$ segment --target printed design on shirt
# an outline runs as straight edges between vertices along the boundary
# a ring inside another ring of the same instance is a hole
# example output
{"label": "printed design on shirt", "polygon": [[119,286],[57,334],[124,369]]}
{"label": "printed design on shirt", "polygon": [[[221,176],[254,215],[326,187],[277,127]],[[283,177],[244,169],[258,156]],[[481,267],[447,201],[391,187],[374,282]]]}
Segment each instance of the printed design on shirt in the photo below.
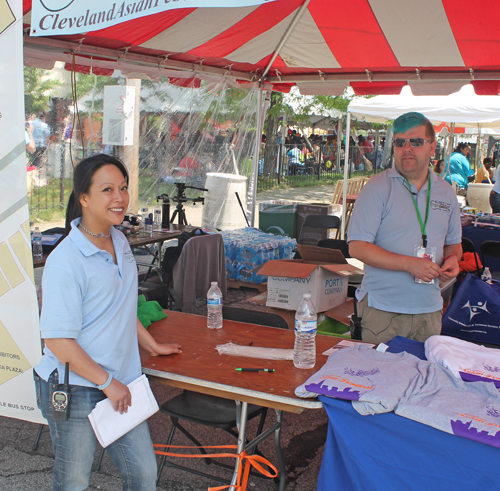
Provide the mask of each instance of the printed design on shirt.
{"label": "printed design on shirt", "polygon": [[[370,379],[366,379],[366,382],[354,381],[341,375],[324,375],[316,382],[312,382],[305,385],[305,389],[311,392],[345,400],[359,400],[361,396],[371,391],[375,388],[375,384]],[[357,372],[363,372],[361,369]],[[378,373],[378,368],[377,371],[373,373]],[[362,375],[357,376],[362,377]],[[368,371],[372,372],[373,370]]]}
{"label": "printed design on shirt", "polygon": [[430,204],[432,210],[443,211],[447,213],[451,213],[451,204],[446,202],[436,200],[432,200],[431,199]]}
{"label": "printed design on shirt", "polygon": [[125,260],[129,263],[131,263],[135,260],[132,252],[130,248],[129,250],[125,251],[124,256],[125,256]]}
{"label": "printed design on shirt", "polygon": [[470,420],[466,422],[458,420],[450,420],[452,433],[456,435],[496,447],[500,447],[500,431],[496,431],[496,433],[492,433],[495,427],[499,427],[499,425],[491,422],[487,422],[483,419],[465,414],[461,414],[460,416],[474,420],[489,430],[481,430],[474,426],[478,424]]}
{"label": "printed design on shirt", "polygon": [[348,367],[347,366],[344,370],[344,374],[352,375],[353,376],[364,377],[369,375],[373,375],[381,372],[378,368],[374,368],[370,370],[359,370],[355,371]]}
{"label": "printed design on shirt", "polygon": [[498,418],[500,417],[500,411],[490,405],[487,405],[486,407],[486,411],[488,415],[493,417]]}
{"label": "printed design on shirt", "polygon": [[485,312],[489,314],[491,314],[490,313],[487,308],[487,301],[486,303],[485,301],[483,306],[483,302],[478,302],[477,305],[471,305],[469,300],[461,309],[468,308],[470,313],[470,317],[469,321],[470,321],[474,318],[473,317],[481,313],[481,311]]}
{"label": "printed design on shirt", "polygon": [[497,373],[500,372],[500,367],[493,367],[486,364],[483,364],[484,368],[488,371]]}

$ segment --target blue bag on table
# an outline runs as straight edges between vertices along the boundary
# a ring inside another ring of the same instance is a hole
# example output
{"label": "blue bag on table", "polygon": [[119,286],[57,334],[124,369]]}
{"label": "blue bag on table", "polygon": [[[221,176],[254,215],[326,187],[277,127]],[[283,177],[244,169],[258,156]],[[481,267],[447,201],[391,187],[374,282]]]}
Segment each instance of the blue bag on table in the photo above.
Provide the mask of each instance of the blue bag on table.
{"label": "blue bag on table", "polygon": [[500,283],[488,284],[472,274],[467,274],[443,316],[442,323],[442,334],[452,336],[471,341],[495,344],[500,344]]}

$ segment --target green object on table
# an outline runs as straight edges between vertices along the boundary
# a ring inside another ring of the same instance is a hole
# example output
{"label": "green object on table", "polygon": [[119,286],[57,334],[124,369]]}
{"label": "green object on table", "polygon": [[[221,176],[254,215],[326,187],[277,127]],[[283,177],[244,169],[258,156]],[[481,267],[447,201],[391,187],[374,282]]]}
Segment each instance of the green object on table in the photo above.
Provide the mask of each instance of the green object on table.
{"label": "green object on table", "polygon": [[138,299],[138,303],[137,316],[146,330],[150,326],[152,322],[160,320],[166,318],[167,316],[163,311],[161,305],[156,301],[146,301],[145,295],[139,295]]}
{"label": "green object on table", "polygon": [[320,334],[332,336],[339,337],[347,339],[351,339],[350,331],[348,326],[327,316],[326,319],[320,323],[317,327],[317,333]]}

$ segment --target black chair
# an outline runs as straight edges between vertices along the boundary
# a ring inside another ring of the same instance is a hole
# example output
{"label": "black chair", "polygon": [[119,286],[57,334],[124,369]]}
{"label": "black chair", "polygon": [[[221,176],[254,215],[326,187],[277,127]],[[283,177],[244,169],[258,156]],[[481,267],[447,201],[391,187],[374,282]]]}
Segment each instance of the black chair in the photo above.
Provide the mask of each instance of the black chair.
{"label": "black chair", "polygon": [[222,312],[223,316],[223,319],[240,322],[249,323],[271,327],[286,329],[290,328],[284,318],[277,314],[230,307],[223,306]]}
{"label": "black chair", "polygon": [[328,248],[341,251],[345,258],[349,258],[351,257],[349,253],[349,248],[348,244],[346,240],[336,239],[322,239],[317,243],[318,247]]}
{"label": "black chair", "polygon": [[[210,395],[184,390],[181,394],[170,399],[160,406],[160,411],[169,416],[172,423],[172,427],[167,440],[166,446],[170,445],[177,429],[198,447],[203,445],[180,424],[179,419],[202,425],[222,429],[238,439],[238,434],[234,429],[237,425],[237,409],[239,413],[239,402]],[[274,327],[288,329],[288,325],[281,316],[265,312],[223,307],[223,319]],[[274,433],[275,448],[279,465],[279,490],[284,491],[286,480],[286,470],[280,440],[281,433],[282,411],[276,410],[277,422],[264,433]],[[166,456],[162,456],[158,467],[157,486],[165,464],[180,469],[227,484],[228,480],[167,461]],[[260,416],[256,437],[262,434],[268,408],[263,407],[248,403],[247,421]],[[234,469],[234,467],[206,457],[205,461],[207,465],[212,463],[230,469]],[[257,449],[257,443],[250,448],[246,448],[247,452],[259,453]],[[205,449],[200,449],[201,453],[206,454]],[[263,476],[251,473],[259,478]]]}
{"label": "black chair", "polygon": [[[486,257],[488,256],[492,257],[496,259],[500,259],[500,241],[486,241],[481,244],[480,252],[481,250],[481,260],[484,267],[489,267],[487,263]],[[490,270],[493,280],[500,281],[500,271],[492,271],[492,267]]]}
{"label": "black chair", "polygon": [[339,217],[331,215],[307,215],[303,223],[302,228],[299,234],[299,238],[297,242],[301,244],[304,233],[304,229],[309,228],[339,229],[341,225],[341,221]]}
{"label": "black chair", "polygon": [[476,265],[476,271],[472,273],[476,275],[479,277],[481,276],[483,268],[480,267],[478,261],[478,256],[477,256],[474,243],[469,239],[465,237],[462,237],[462,245],[463,253],[469,252],[474,254],[475,261]]}

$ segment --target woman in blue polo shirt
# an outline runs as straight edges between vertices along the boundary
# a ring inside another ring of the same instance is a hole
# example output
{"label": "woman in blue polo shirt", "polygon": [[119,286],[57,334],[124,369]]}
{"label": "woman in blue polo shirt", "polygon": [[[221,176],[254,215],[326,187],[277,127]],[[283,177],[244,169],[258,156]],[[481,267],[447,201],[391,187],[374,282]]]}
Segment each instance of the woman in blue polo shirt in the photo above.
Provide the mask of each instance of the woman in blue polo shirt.
{"label": "woman in blue polo shirt", "polygon": [[[128,384],[142,375],[138,344],[153,355],[165,355],[181,352],[179,345],[158,345],[137,319],[137,268],[131,249],[124,235],[113,227],[122,222],[129,203],[127,171],[123,163],[115,158],[100,154],[84,160],[75,167],[73,193],[68,206],[67,219],[72,219],[70,233],[50,255],[45,266],[43,278],[44,301],[41,316],[41,335],[45,342],[44,354],[40,363],[34,370],[39,406],[49,425],[55,457],[53,491],[77,491],[87,489],[96,445],[96,438],[87,416],[99,401],[109,397],[115,410],[124,414],[132,403]],[[152,491],[156,489],[156,461],[147,423],[144,422],[106,448],[108,453],[120,472],[125,483],[123,489],[138,491]],[[52,392],[64,379],[64,365],[69,362],[71,399],[68,421],[53,421],[52,416]]]}

